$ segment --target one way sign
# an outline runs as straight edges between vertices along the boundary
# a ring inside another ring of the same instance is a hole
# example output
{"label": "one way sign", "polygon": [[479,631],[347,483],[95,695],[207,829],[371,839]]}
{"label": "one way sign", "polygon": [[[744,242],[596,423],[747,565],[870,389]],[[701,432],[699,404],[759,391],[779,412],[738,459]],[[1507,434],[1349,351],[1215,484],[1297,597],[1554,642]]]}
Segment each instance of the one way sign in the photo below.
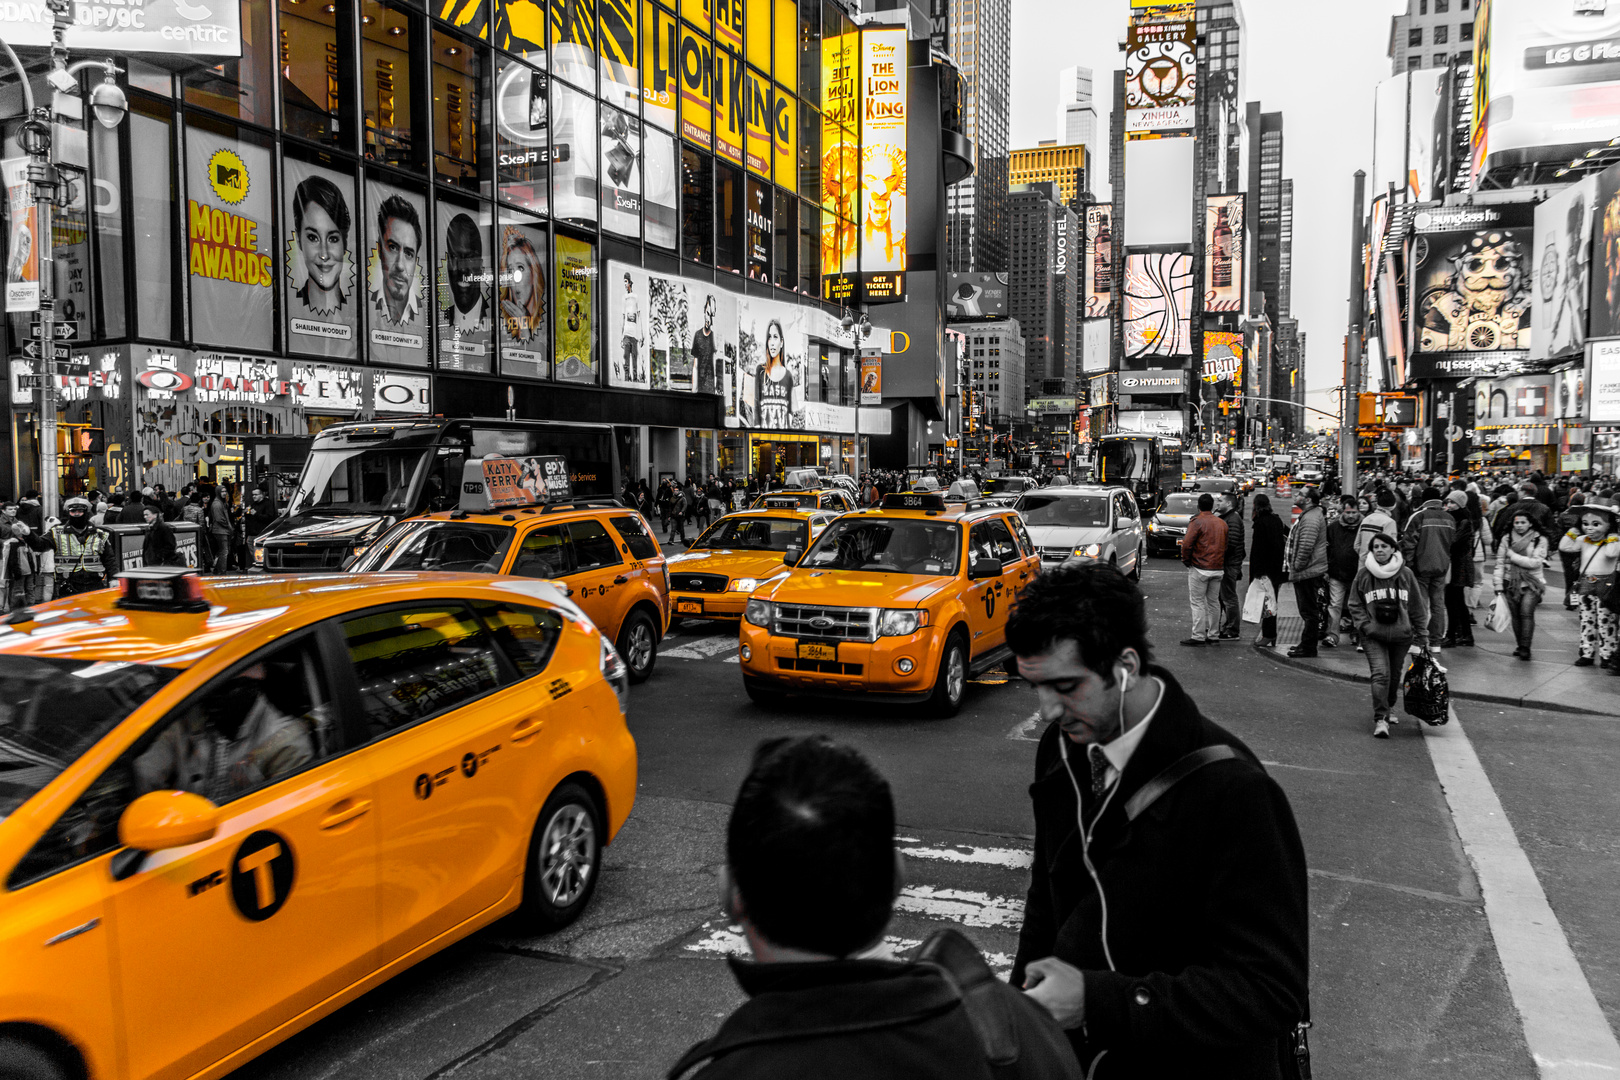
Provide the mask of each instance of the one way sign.
{"label": "one way sign", "polygon": [[[76,323],[58,322],[53,324],[53,338],[57,340],[76,340],[78,335]],[[43,327],[41,323],[35,322],[29,326],[30,338],[39,339],[43,337]]]}
{"label": "one way sign", "polygon": [[33,358],[54,359],[60,353],[52,342],[31,341],[24,344],[22,348],[24,355]]}

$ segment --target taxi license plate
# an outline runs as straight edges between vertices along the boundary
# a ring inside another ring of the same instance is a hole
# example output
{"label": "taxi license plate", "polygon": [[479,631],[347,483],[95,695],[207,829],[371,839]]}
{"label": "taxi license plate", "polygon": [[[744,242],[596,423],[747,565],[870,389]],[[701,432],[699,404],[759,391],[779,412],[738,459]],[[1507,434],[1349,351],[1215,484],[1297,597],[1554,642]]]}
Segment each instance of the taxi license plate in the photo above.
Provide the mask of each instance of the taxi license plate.
{"label": "taxi license plate", "polygon": [[677,604],[677,609],[679,613],[701,614],[703,610],[703,606],[701,601],[693,600],[680,600]]}
{"label": "taxi license plate", "polygon": [[800,659],[837,662],[837,644],[815,643],[801,643],[797,646],[797,654]]}

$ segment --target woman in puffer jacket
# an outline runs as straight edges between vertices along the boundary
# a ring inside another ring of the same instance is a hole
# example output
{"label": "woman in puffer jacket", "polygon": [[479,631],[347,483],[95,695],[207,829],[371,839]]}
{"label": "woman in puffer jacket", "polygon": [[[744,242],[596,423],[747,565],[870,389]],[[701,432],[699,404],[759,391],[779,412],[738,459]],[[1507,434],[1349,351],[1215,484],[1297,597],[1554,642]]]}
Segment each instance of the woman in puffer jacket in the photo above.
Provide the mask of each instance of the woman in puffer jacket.
{"label": "woman in puffer jacket", "polygon": [[1531,660],[1531,647],[1535,626],[1535,610],[1544,596],[1546,582],[1543,568],[1548,554],[1548,541],[1536,530],[1533,516],[1527,512],[1514,513],[1508,534],[1503,537],[1498,547],[1493,582],[1496,595],[1506,601],[1511,616],[1516,645],[1514,655],[1523,660]]}
{"label": "woman in puffer jacket", "polygon": [[1399,722],[1391,713],[1401,690],[1408,654],[1422,655],[1428,643],[1429,608],[1425,593],[1399,553],[1398,542],[1381,532],[1369,537],[1368,552],[1350,590],[1349,605],[1352,619],[1365,645],[1374,711],[1373,737],[1388,738],[1390,724]]}
{"label": "woman in puffer jacket", "polygon": [[1575,587],[1580,615],[1580,644],[1575,666],[1592,666],[1596,654],[1605,668],[1614,669],[1618,641],[1616,613],[1602,605],[1620,560],[1620,537],[1616,536],[1616,507],[1596,497],[1582,506],[1579,527],[1568,531],[1559,543],[1560,552],[1571,554],[1576,565]]}

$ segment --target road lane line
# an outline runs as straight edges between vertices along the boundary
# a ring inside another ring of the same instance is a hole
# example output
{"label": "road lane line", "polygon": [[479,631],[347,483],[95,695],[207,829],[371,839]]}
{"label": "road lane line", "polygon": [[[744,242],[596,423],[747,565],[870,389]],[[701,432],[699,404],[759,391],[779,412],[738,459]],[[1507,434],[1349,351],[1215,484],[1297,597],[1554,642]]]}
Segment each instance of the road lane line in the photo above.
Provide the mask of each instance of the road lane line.
{"label": "road lane line", "polygon": [[1423,729],[1424,740],[1462,842],[1478,878],[1487,919],[1532,1058],[1543,1080],[1569,1080],[1620,1077],[1620,1046],[1604,1014],[1487,775],[1453,708],[1450,725]]}
{"label": "road lane line", "polygon": [[[701,928],[711,930],[705,937],[684,946],[684,951],[701,955],[721,957],[732,956],[744,959],[752,959],[752,952],[739,924],[734,924],[714,928],[713,922],[705,922]],[[890,935],[886,935],[881,943],[862,955],[866,958],[895,960],[921,944],[920,940]],[[1005,964],[1010,969],[1010,960]]]}
{"label": "road lane line", "polygon": [[968,845],[954,845],[945,847],[920,846],[900,847],[901,852],[911,858],[958,863],[1000,866],[1008,869],[1021,870],[1029,868],[1032,864],[1032,854],[1031,850],[972,846]]}
{"label": "road lane line", "polygon": [[982,928],[1006,928],[1016,931],[1022,927],[1023,901],[1019,899],[1000,897],[977,891],[916,885],[905,887],[895,902],[895,910],[929,919]]}

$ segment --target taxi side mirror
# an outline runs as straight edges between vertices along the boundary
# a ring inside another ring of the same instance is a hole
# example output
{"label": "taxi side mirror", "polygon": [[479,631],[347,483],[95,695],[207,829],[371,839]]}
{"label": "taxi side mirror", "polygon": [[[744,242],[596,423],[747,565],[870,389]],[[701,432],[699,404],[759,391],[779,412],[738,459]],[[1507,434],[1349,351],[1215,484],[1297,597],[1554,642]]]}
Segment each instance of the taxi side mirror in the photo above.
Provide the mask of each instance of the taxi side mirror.
{"label": "taxi side mirror", "polygon": [[[189,792],[169,790],[148,793],[132,801],[120,817],[118,829],[120,843],[133,851],[145,853],[193,844],[213,837],[217,830],[219,812],[217,807],[204,797]],[[139,860],[135,860],[124,876],[138,868]]]}
{"label": "taxi side mirror", "polygon": [[784,565],[792,566],[796,564],[803,555],[804,549],[797,545],[791,545],[784,551],[783,560]]}
{"label": "taxi side mirror", "polygon": [[1003,565],[1000,559],[982,557],[973,560],[969,565],[968,580],[976,580],[1000,576],[1003,572]]}

